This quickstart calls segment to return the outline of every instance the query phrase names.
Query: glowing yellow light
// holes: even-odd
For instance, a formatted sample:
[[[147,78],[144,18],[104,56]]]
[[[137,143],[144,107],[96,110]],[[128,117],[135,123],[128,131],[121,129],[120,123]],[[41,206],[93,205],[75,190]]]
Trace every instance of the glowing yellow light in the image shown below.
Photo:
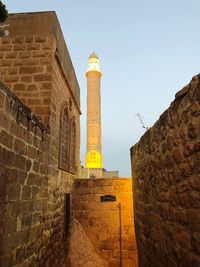
[[[92,71],[96,71],[100,73],[101,75],[102,73],[100,66],[99,60],[97,56],[93,53],[89,58],[88,61],[88,67],[86,73],[87,75],[87,72]]]
[[[99,154],[99,152],[95,150],[92,150],[88,152],[86,156],[86,168],[93,169],[97,169],[102,168],[102,156],[100,152]]]

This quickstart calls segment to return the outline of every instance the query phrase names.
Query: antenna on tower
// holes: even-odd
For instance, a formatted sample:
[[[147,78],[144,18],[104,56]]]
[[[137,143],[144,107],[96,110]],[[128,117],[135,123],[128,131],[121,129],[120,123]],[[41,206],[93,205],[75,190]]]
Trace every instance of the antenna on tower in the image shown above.
[[[134,115],[139,119],[139,121],[142,126],[142,129],[143,127],[146,131],[150,128],[145,125],[145,121],[143,117],[140,113],[138,113]]]

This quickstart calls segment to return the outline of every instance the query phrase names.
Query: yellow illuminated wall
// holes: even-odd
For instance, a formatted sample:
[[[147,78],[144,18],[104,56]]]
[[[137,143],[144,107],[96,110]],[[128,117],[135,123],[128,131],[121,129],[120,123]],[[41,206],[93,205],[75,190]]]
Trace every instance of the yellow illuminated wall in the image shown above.
[[[99,151],[92,150],[90,151],[86,154],[86,168],[93,169],[97,169],[102,168],[102,157],[101,153],[97,152]]]

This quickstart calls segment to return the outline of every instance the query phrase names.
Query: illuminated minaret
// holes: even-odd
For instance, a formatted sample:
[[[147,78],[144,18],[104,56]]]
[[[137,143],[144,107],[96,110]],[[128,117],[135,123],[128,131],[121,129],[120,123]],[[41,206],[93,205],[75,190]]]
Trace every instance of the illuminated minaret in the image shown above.
[[[100,86],[100,82],[102,74],[100,67],[99,60],[98,56],[94,52],[89,56],[88,63],[88,67],[86,72],[87,82],[87,139],[86,158],[85,167],[92,170],[95,174],[95,169],[100,170],[102,169],[102,162],[101,139],[101,105]]]

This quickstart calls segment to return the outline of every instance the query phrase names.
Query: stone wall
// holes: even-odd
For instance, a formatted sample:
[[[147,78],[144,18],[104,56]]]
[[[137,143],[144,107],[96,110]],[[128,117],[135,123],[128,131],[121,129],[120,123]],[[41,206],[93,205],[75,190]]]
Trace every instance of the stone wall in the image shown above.
[[[142,267],[150,266],[155,267],[159,266],[174,267],[182,266],[187,267],[200,266],[200,162],[200,75],[196,75],[192,80],[190,84],[177,93],[175,99],[170,106],[160,117],[153,127],[148,130],[136,145],[131,148],[131,155],[134,190],[135,226],[139,257],[139,266]]]
[[[69,245],[70,249],[69,258],[71,266],[83,266],[87,267],[92,266],[99,266],[119,267],[117,266],[132,267],[137,266],[137,252],[134,232],[133,217],[132,194],[132,179],[119,178],[105,179],[80,179],[75,181],[72,194],[72,230]],[[105,195],[111,195],[116,196],[116,201],[110,202],[101,202],[101,196]],[[76,250],[71,248],[76,247],[81,249]],[[84,265],[79,264],[84,261]],[[101,265],[96,265],[98,261]],[[76,234],[77,230],[80,234]],[[92,260],[96,258],[96,262]],[[88,237],[85,240],[84,236]],[[121,265],[120,265],[120,257],[121,259]],[[91,256],[91,251],[93,252]]]
[[[52,75],[52,62],[55,49],[55,41],[53,35],[45,36],[22,36],[17,36],[0,38],[0,80],[4,82],[23,102],[31,108],[35,115],[42,119],[44,123],[49,124],[50,106],[51,85]]]
[[[35,117],[30,121],[30,110],[14,95],[8,90],[5,86],[1,85],[0,92],[0,177],[0,207],[0,223],[1,227],[0,232],[0,266],[59,266],[60,261],[65,261],[67,253],[66,241],[63,237],[64,229],[64,193],[70,192],[74,176],[52,167],[52,158],[56,157],[51,149],[51,136],[48,129]]]
[[[46,266],[57,267],[66,264],[67,250],[67,240],[64,234],[64,193],[70,193],[74,180],[78,173],[80,140],[80,121],[79,90],[72,65],[55,13],[46,13],[21,14],[13,15],[8,20],[10,27],[10,36],[0,38],[0,68],[1,78],[7,86],[0,83],[0,151],[1,162],[0,189],[1,222],[0,237],[0,266]],[[75,159],[75,168],[73,172],[59,168],[60,148],[66,146],[60,143],[62,121],[61,117],[63,105],[68,107],[68,129],[70,129],[72,121],[76,124],[75,139],[75,146],[72,147],[69,140],[65,151],[69,154],[67,160],[71,162],[71,150]],[[24,25],[19,36],[15,26],[21,23]],[[41,20],[45,21],[47,29],[38,26]],[[71,140],[71,132],[65,131],[66,139]],[[26,24],[30,26],[28,32],[24,30]],[[63,61],[68,62],[68,66],[62,67]]]

